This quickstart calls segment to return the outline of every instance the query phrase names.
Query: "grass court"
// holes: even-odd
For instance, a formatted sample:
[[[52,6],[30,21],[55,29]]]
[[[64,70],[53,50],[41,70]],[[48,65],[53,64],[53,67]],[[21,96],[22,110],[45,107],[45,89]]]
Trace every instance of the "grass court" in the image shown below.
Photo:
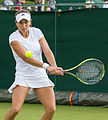
[[[61,105],[57,105],[57,109],[53,120],[108,120],[108,108],[100,107],[95,107],[79,106],[69,106]],[[40,120],[42,115],[43,115],[44,111],[43,106],[40,104],[24,104],[20,112],[16,118],[15,120]],[[0,103],[0,120],[3,120],[4,118],[5,114],[11,106],[11,103]]]

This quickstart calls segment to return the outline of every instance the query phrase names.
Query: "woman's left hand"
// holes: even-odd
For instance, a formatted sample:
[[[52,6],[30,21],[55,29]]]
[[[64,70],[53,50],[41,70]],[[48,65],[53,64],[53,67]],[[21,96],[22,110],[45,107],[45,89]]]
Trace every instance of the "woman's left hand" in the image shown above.
[[[51,75],[59,75],[63,76],[64,74],[63,73],[63,69],[60,67],[54,67],[55,70],[50,72]]]
[[[64,75],[63,70],[61,67],[57,67],[56,70],[56,75],[62,75],[63,76]]]

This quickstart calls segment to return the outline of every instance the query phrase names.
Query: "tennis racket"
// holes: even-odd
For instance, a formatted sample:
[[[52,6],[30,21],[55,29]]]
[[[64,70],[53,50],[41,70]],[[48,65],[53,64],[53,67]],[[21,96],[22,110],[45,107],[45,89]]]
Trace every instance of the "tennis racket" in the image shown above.
[[[88,85],[92,85],[96,84],[101,81],[104,76],[105,72],[104,64],[99,60],[94,58],[89,58],[91,59],[87,59],[81,62],[81,63],[74,67],[69,69],[64,70],[63,73],[66,74],[71,75],[78,79],[79,80],[83,83]]]

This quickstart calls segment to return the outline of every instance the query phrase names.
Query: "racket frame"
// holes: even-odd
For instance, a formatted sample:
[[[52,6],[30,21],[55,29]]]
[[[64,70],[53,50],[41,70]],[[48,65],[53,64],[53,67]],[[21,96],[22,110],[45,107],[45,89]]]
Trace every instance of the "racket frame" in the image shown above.
[[[105,74],[105,70],[104,65],[101,61],[95,58],[90,58],[88,59],[87,59],[81,62],[81,63],[76,66],[69,69],[64,70],[63,72],[64,74],[68,74],[73,76],[79,80],[81,80],[79,81],[85,84],[90,85],[96,84],[101,80],[102,80],[102,78],[103,78]],[[90,60],[95,60],[101,63],[102,64],[103,72],[101,79],[100,80],[96,83],[91,83],[91,84],[83,81],[76,75],[68,71],[71,71],[77,68],[83,64],[84,63],[88,61],[92,61]]]

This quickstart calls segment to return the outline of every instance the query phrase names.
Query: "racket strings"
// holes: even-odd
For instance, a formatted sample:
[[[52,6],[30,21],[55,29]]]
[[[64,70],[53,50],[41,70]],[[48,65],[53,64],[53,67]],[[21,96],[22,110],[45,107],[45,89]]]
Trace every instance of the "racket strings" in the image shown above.
[[[102,63],[101,63],[98,61],[89,61],[82,64],[82,65],[78,67],[76,75],[80,78],[83,82],[91,84],[97,83],[102,77],[103,73],[103,70]]]

